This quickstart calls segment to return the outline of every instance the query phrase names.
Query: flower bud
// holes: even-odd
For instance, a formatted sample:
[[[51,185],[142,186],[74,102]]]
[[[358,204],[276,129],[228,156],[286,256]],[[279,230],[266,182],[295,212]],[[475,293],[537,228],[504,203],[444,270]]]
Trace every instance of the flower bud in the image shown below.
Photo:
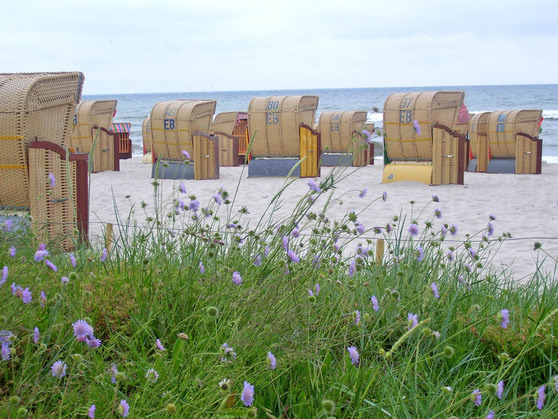
[[[214,317],[216,317],[218,313],[218,309],[216,307],[212,306],[206,308],[206,312],[209,316]]]
[[[334,413],[336,407],[334,402],[331,400],[325,399],[323,400],[322,401],[322,407],[326,412],[330,413]]]
[[[12,404],[16,405],[20,403],[20,398],[17,396],[11,396],[9,399],[9,403]]]
[[[168,414],[172,415],[172,414],[176,413],[177,409],[175,404],[171,403],[169,403],[168,405],[167,403],[166,409],[168,413]]]
[[[451,346],[445,346],[444,349],[443,353],[445,357],[449,358],[453,357],[455,351],[454,350]]]

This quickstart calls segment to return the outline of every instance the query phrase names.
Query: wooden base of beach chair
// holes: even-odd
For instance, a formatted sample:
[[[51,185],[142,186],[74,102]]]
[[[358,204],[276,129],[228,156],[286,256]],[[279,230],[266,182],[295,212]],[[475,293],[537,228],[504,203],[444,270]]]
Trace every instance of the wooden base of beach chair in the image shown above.
[[[432,177],[433,167],[431,162],[420,163],[420,162],[393,162],[384,166],[382,183],[390,183],[402,181],[415,181],[430,185],[432,182]]]

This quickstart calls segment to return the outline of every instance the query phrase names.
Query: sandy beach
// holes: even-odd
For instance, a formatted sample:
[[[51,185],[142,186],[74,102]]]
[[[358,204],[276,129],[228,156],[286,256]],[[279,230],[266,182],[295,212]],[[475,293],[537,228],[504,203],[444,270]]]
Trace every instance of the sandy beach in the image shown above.
[[[434,220],[434,229],[439,230],[443,223],[456,225],[459,231],[454,237],[448,234],[446,244],[456,246],[465,239],[467,233],[474,235],[485,229],[489,220],[489,214],[495,216],[494,235],[489,239],[497,239],[503,232],[510,232],[513,238],[506,240],[492,262],[492,266],[509,268],[514,271],[516,280],[525,281],[536,268],[536,260],[544,255],[533,250],[535,242],[541,242],[544,248],[553,258],[558,258],[558,164],[543,163],[542,175],[528,175],[465,173],[465,185],[430,186],[415,182],[381,183],[383,166],[377,159],[374,165],[360,168],[338,184],[333,196],[338,199],[327,212],[328,218],[340,220],[349,212],[355,211],[367,230],[375,226],[384,226],[397,214],[417,219],[422,230],[425,221],[432,221],[435,209],[441,209],[442,218]],[[107,223],[116,224],[115,205],[122,220],[130,216],[141,225],[154,210],[152,164],[142,164],[141,157],[136,156],[128,160],[121,160],[120,172],[110,171],[92,174],[90,180],[90,237],[93,243],[101,239]],[[189,180],[159,180],[161,202],[170,205],[177,196],[180,183],[184,182],[188,193],[181,198],[188,204],[190,195],[195,195],[203,207],[207,205],[218,188],[223,187],[232,195],[238,187],[234,209],[246,206],[250,214],[244,220],[244,225],[255,226],[275,193],[285,184],[285,178],[247,178],[247,167],[221,167],[220,179],[199,181]],[[278,218],[290,215],[294,205],[309,191],[308,179],[295,179],[285,192],[282,206],[275,214]],[[315,212],[319,212],[326,200],[325,194],[317,200]],[[552,272],[555,265],[554,261],[546,259],[544,269]],[[341,168],[323,168],[318,182],[331,171]],[[380,237],[370,230],[362,236],[371,238]],[[439,203],[432,202],[432,195],[439,196]],[[388,197],[385,202],[380,198],[385,191]],[[364,189],[368,190],[363,198],[359,196]],[[142,210],[142,201],[148,205]],[[474,240],[481,240],[479,233]]]

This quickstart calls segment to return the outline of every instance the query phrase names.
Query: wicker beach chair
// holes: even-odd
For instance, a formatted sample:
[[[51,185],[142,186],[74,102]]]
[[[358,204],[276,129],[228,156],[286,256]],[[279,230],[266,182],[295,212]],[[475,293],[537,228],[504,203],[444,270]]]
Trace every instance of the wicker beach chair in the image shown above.
[[[466,131],[468,124],[468,112],[467,123],[460,119],[460,110],[463,109],[464,91],[438,91],[430,92],[397,93],[389,96],[384,103],[384,170],[383,183],[407,180],[413,180],[429,184],[463,184],[467,157],[464,133],[456,130]]]
[[[291,168],[303,159],[298,175],[301,177],[314,177],[319,175],[319,162],[321,151],[320,134],[313,129],[318,104],[319,96],[304,95],[302,96],[286,96],[256,97],[251,99],[248,111],[248,124],[250,136],[250,149],[252,157],[249,163],[249,176],[282,176],[290,172]],[[292,176],[298,176],[293,172]]]
[[[78,182],[85,182],[84,188],[88,188],[86,180],[80,177],[77,161],[86,161],[87,157],[70,156],[65,150],[69,143],[74,112],[81,95],[84,78],[83,74],[78,72],[65,73],[28,73],[0,74],[0,206],[25,208],[30,211],[32,218],[32,228],[42,242],[60,238],[64,247],[68,248],[76,237],[74,233],[77,226],[84,239],[87,234],[87,219],[82,218],[88,213],[87,203],[82,200],[78,202],[78,194],[83,193]]]
[[[117,169],[119,156],[116,142],[116,148],[114,135],[110,130],[114,113],[115,115],[117,100],[92,100],[90,101],[83,101],[78,104],[74,118],[74,122],[73,129],[70,141],[71,146],[79,152],[91,153],[91,170],[93,173]]]

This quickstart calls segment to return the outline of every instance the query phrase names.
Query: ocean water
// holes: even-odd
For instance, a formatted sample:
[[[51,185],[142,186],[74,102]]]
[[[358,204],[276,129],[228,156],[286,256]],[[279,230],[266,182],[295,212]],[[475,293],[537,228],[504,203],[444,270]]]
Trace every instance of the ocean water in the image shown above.
[[[143,155],[142,122],[150,113],[153,106],[162,101],[182,99],[212,99],[217,101],[216,113],[232,111],[246,111],[250,101],[253,97],[280,95],[295,95],[308,94],[320,96],[316,119],[322,111],[368,110],[368,120],[380,127],[382,122],[381,110],[386,99],[391,93],[442,90],[460,90],[465,92],[465,104],[470,112],[528,109],[542,109],[544,119],[539,137],[543,139],[543,160],[558,164],[558,84],[547,85],[466,86],[397,87],[393,88],[350,88],[328,89],[239,91],[147,93],[99,95],[83,95],[83,100],[117,99],[118,103],[114,122],[131,122],[131,135],[134,155]],[[373,112],[375,106],[381,112]]]

